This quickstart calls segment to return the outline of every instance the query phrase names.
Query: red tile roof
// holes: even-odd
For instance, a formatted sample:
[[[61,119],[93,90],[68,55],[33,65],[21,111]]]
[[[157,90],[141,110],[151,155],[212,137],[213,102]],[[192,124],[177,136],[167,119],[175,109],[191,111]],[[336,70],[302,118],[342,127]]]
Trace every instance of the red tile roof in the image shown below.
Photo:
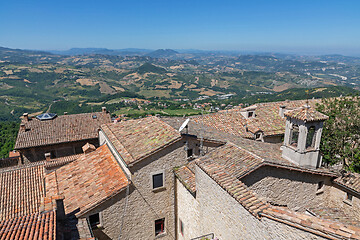
[[[307,122],[322,121],[324,121],[328,119],[328,116],[317,111],[315,109],[308,106],[302,106],[304,107],[290,111],[285,112],[284,115],[288,117],[300,120]]]
[[[195,162],[193,161],[185,165],[174,169],[174,172],[177,177],[186,188],[194,195],[196,191],[195,176]]]
[[[11,219],[0,221],[0,239],[5,240],[16,239],[20,240],[21,239],[36,240],[40,239],[45,240],[51,240],[56,239],[56,214],[55,210],[51,210],[46,212],[40,213],[39,212]]]
[[[294,101],[285,101],[277,102],[259,103],[243,109],[238,108],[229,110],[221,111],[217,113],[208,114],[203,116],[197,116],[192,119],[197,123],[212,127],[220,131],[247,138],[253,138],[255,133],[258,131],[262,131],[265,137],[266,136],[284,134],[285,128],[285,121],[286,119],[280,116],[279,112],[280,106],[285,106],[285,110],[290,110],[298,108],[306,104],[307,100],[298,100]],[[247,119],[240,113],[252,108],[256,108],[255,112],[255,116]],[[316,104],[321,102],[317,99],[308,100],[308,101],[310,106],[314,108]]]
[[[105,144],[94,151],[82,156],[75,161],[68,164],[46,175],[45,181],[46,183],[46,194],[51,196],[54,195],[61,195],[65,197],[64,201],[65,211],[68,214],[80,208],[80,212],[76,214],[80,216],[98,205],[104,201],[114,196],[123,190],[128,184],[126,176],[113,156],[107,145]]]
[[[102,125],[101,128],[126,163],[127,164],[132,164],[150,155],[154,152],[181,139],[181,134],[176,130],[156,117],[146,117],[148,118],[137,119]]]
[[[42,163],[26,165],[0,171],[0,221],[3,220],[22,216],[32,214],[39,212],[41,202],[44,196],[44,169]]]
[[[263,210],[260,216],[269,218],[297,228],[304,229],[307,231],[314,233],[318,235],[333,239],[360,239],[360,228],[352,225],[347,225],[329,220],[318,217],[312,216],[308,214],[297,212],[295,212],[285,207],[278,207],[272,206]]]
[[[335,183],[344,187],[352,190],[359,194],[360,194],[360,174],[356,173],[347,173],[334,180]]]
[[[41,121],[35,118],[28,121],[22,119],[22,124],[25,124],[25,129],[20,128],[14,148],[19,149],[55,144],[89,139],[93,139],[98,137],[98,130],[102,124],[109,123],[111,122],[110,114],[103,112],[98,112],[94,113],[88,113],[59,116],[51,120]],[[96,118],[92,117],[96,115]]]
[[[285,207],[277,207],[271,205],[260,198],[236,177],[228,172],[228,168],[224,167],[223,163],[219,163],[211,159],[200,159],[195,162],[202,170],[246,209],[257,218],[266,217],[279,222],[298,228],[302,229],[320,236],[337,238],[342,239],[360,239],[360,228],[352,225],[345,225],[345,224],[298,212],[296,212]]]
[[[45,168],[48,169],[65,165],[66,164],[72,162],[76,160],[80,157],[84,155],[83,153],[81,154],[79,154],[62,157],[56,158],[54,158],[49,161],[43,161],[44,165]]]

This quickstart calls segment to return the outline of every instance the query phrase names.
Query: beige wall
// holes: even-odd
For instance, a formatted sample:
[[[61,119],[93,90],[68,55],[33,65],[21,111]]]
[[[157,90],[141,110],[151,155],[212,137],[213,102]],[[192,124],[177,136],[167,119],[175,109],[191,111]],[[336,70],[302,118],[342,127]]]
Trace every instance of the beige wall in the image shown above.
[[[161,218],[165,218],[165,224],[166,232],[160,239],[175,239],[175,210],[174,186],[175,180],[173,172],[173,168],[184,164],[188,162],[185,149],[185,140],[183,137],[181,140],[136,164],[130,168],[131,176],[133,183],[130,189],[130,193],[128,197],[128,205],[125,217],[123,217],[125,202],[125,189],[122,193],[103,204],[86,215],[87,216],[97,212],[101,212],[102,224],[102,235],[112,239],[117,239],[120,233],[120,227],[123,218],[124,222],[121,239],[155,239],[154,225],[154,221]],[[151,175],[160,171],[164,171],[165,175],[165,188],[161,189],[157,191],[153,191],[152,186]],[[197,145],[200,143],[194,139],[189,139],[189,148],[194,148],[198,152]]]
[[[329,194],[328,203],[330,207],[335,207],[341,209],[346,214],[350,216],[359,221],[360,221],[360,200],[358,196],[353,195],[352,201],[350,202],[345,200],[346,198],[346,190],[339,186],[337,185],[333,185],[329,190]]]
[[[308,208],[321,206],[326,204],[326,202],[331,184],[329,177],[295,171],[267,166],[258,169],[240,180],[252,190],[267,201],[271,203],[289,207],[291,209],[298,211],[304,211]],[[318,184],[320,181],[324,181],[325,185],[322,193],[317,192]]]
[[[289,226],[266,218],[258,219],[252,215],[205,173],[200,168],[196,167],[196,184],[197,188],[196,199],[198,205],[193,207],[186,206],[193,201],[192,196],[188,194],[179,187],[177,194],[178,199],[188,199],[183,201],[178,201],[179,215],[191,215],[194,210],[198,212],[198,220],[195,218],[188,222],[184,222],[186,232],[202,235],[213,233],[221,240],[246,239],[281,239],[307,239],[311,240],[318,239],[324,239],[315,235]]]
[[[199,215],[198,208],[199,210],[198,202],[194,196],[190,193],[178,179],[176,179],[176,200],[177,206],[176,211],[177,209],[177,235],[179,240],[186,240],[194,238],[200,236],[199,228],[193,226],[193,225],[199,223]],[[180,219],[183,223],[184,230],[182,235],[180,229]]]

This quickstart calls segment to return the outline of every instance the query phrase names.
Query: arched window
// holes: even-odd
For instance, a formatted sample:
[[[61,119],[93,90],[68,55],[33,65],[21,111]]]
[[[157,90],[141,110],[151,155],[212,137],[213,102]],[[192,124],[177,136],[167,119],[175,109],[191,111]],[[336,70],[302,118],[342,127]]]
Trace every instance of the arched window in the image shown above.
[[[314,126],[312,126],[308,128],[308,131],[306,139],[306,148],[313,148],[315,147],[316,135],[316,130]]]
[[[291,129],[290,138],[289,144],[294,147],[297,147],[299,134],[299,129],[298,125],[294,124]]]

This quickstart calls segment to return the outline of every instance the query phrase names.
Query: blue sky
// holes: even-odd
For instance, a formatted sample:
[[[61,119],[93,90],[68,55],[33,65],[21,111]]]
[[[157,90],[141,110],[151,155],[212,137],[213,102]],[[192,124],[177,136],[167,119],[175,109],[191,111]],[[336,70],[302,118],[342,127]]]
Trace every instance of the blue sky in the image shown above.
[[[76,47],[104,47],[113,49],[128,48],[145,48],[156,49],[161,48],[184,49],[265,51],[312,53],[327,53],[360,54],[360,1],[289,0],[285,1],[269,0],[236,1],[216,0],[176,0],[130,0],[126,1],[118,0],[88,1],[76,0],[69,1],[39,0],[24,1],[10,0],[0,0],[0,46],[27,49],[52,49],[60,50]]]

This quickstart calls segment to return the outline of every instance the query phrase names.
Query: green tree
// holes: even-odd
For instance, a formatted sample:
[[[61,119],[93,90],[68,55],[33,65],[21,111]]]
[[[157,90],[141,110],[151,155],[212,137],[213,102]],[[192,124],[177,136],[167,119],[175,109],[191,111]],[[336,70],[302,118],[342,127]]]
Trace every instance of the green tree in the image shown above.
[[[360,141],[360,97],[354,97],[344,97],[323,99],[321,104],[318,105],[317,110],[329,116],[329,118],[325,123],[323,130],[320,148],[321,154],[322,152],[324,162],[330,165],[341,163],[344,169],[357,172],[360,172],[360,150],[359,145]]]

